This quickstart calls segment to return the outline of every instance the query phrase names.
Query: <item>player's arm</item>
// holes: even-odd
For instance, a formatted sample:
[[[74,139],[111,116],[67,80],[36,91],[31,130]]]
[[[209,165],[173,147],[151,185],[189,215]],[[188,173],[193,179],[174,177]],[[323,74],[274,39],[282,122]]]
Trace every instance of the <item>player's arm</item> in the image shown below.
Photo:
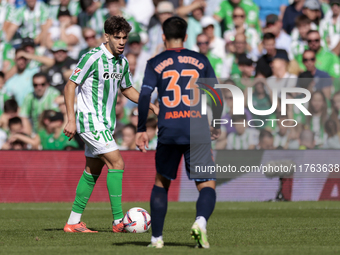
[[[74,107],[75,97],[75,90],[78,85],[74,82],[70,80],[69,80],[66,85],[64,91],[65,102],[66,106],[67,114],[68,121],[64,129],[64,132],[66,136],[70,138],[69,141],[73,138],[76,133],[76,123]]]
[[[138,104],[138,125],[136,139],[136,145],[142,152],[146,152],[145,146],[148,148],[148,137],[146,133],[146,124],[148,115],[148,111],[150,103],[150,98],[153,91],[156,86],[157,82],[157,77],[156,73],[148,61],[146,68],[143,83],[139,97]]]
[[[139,92],[133,87],[131,86],[125,89],[121,89],[122,94],[130,100],[135,103],[138,104],[139,96],[140,96]],[[149,105],[149,109],[153,111],[157,116],[159,111],[158,107],[151,103]]]

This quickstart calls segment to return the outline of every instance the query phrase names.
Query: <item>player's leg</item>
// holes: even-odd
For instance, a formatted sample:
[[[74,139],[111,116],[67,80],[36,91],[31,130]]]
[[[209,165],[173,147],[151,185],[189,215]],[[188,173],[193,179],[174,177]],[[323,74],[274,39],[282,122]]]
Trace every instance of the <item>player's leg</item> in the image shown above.
[[[76,196],[73,204],[71,213],[67,223],[64,228],[64,232],[98,232],[96,231],[92,231],[86,228],[86,226],[82,221],[81,223],[81,218],[82,214],[91,195],[94,187],[97,180],[100,175],[104,162],[98,158],[86,157],[86,164],[85,169],[78,183],[76,191]]]
[[[117,147],[114,151],[112,151],[102,154],[98,155],[101,160],[106,164],[108,168],[107,181],[107,187],[109,195],[111,206],[114,221],[113,222],[113,232],[124,232],[124,225],[122,221],[124,216],[122,208],[122,184],[124,168],[124,162],[122,157]]]
[[[190,147],[190,153],[186,152],[185,155],[187,171],[191,171],[191,177],[194,177],[195,182],[197,188],[199,192],[199,196],[196,205],[196,219],[191,229],[191,235],[196,241],[199,247],[204,248],[209,248],[210,246],[207,239],[207,233],[206,228],[207,222],[211,215],[214,209],[216,201],[216,191],[215,193],[216,182],[214,178],[216,176],[208,176],[204,173],[205,174],[198,174],[194,172],[195,166],[213,166],[214,164],[211,148],[211,144],[192,144]]]
[[[178,167],[182,156],[182,153],[177,145],[173,145],[163,144],[158,142],[156,153],[156,169],[157,171],[155,180],[155,184],[152,190],[151,195],[150,201],[151,223],[152,234],[151,243],[148,247],[162,248],[164,244],[162,235],[165,218],[167,212],[168,198],[168,191],[172,180],[176,179]]]

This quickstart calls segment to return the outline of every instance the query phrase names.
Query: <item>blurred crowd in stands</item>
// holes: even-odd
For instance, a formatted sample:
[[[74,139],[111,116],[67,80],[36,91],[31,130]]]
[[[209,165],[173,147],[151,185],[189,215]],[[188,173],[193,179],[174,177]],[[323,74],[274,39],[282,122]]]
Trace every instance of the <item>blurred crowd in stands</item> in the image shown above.
[[[84,145],[79,137],[69,141],[62,131],[67,121],[63,90],[68,79],[81,56],[102,43],[104,22],[108,17],[117,15],[125,17],[132,27],[124,54],[128,59],[135,88],[139,91],[141,87],[147,60],[165,50],[162,38],[162,22],[174,15],[182,17],[188,22],[188,37],[184,47],[206,54],[221,84],[233,84],[242,89],[247,97],[252,97],[253,107],[259,110],[271,109],[272,103],[271,88],[298,87],[308,89],[311,93],[311,100],[304,105],[313,116],[306,116],[296,107],[290,107],[285,115],[281,114],[280,104],[274,113],[267,116],[258,116],[251,113],[245,100],[245,115],[233,115],[233,96],[229,90],[222,90],[225,104],[222,118],[230,121],[222,126],[222,136],[212,144],[217,149],[340,149],[340,0],[173,0],[169,1],[149,0],[1,0],[0,10],[0,149],[76,150],[83,149]],[[115,139],[121,150],[136,150],[135,139],[138,111],[136,106],[119,93],[117,100]],[[155,149],[157,144],[157,117],[150,114],[147,124],[149,140],[149,149]],[[252,127],[246,124],[253,119],[260,119],[264,124],[258,127]],[[299,124],[292,128],[286,127],[289,123],[288,119],[295,119]],[[244,125],[229,125],[231,121],[247,123]],[[295,92],[289,97],[298,98],[303,96]],[[250,86],[253,90],[251,95],[247,94]],[[151,99],[157,103],[157,94]]]

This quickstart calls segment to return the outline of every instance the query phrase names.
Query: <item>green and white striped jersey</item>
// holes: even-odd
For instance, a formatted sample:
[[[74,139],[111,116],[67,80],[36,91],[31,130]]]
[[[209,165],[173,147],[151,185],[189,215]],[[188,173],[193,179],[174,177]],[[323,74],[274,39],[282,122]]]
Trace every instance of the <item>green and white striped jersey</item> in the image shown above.
[[[122,55],[115,57],[107,50],[104,44],[93,49],[82,56],[78,63],[76,68],[69,79],[79,85],[77,96],[77,114],[76,121],[78,134],[91,131],[99,131],[108,129],[113,133],[116,122],[116,114],[115,109],[117,98],[119,88],[127,88],[132,86],[132,79],[127,59]]]
[[[2,39],[6,39],[4,38],[3,37],[3,26],[5,22],[5,21],[9,21],[9,18],[12,14],[15,9],[14,6],[8,3],[4,0],[2,0],[0,4],[0,38]]]
[[[60,94],[60,92],[56,89],[52,87],[48,87],[45,92],[43,96],[41,98],[37,98],[34,94],[34,92],[27,95],[25,98],[20,110],[20,115],[23,117],[29,118],[31,121],[33,125],[33,131],[37,133],[38,132],[39,124],[39,118],[41,113],[45,110],[54,110],[59,111],[58,106],[54,101]]]
[[[10,21],[20,27],[19,31],[22,38],[28,37],[32,38],[36,38],[40,34],[41,30],[41,26],[45,24],[48,19],[50,18],[49,13],[49,7],[45,3],[37,1],[33,10],[30,10],[28,6],[24,6],[16,10],[10,18]]]

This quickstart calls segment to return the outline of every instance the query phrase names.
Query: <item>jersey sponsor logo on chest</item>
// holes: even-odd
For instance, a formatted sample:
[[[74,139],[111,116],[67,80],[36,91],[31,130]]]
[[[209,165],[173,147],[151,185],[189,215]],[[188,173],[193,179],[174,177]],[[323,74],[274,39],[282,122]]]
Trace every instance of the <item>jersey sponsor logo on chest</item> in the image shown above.
[[[121,80],[123,75],[119,73],[113,72],[112,73],[108,72],[104,72],[103,75],[103,79],[105,80],[109,80],[110,78],[112,79]]]

